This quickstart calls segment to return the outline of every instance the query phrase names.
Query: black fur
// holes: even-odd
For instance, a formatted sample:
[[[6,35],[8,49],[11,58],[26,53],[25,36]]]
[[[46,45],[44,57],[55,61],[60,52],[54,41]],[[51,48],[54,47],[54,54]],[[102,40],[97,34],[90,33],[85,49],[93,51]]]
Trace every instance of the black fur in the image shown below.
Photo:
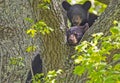
[[[90,27],[94,22],[96,18],[97,19],[98,16],[94,14],[88,12],[88,10],[89,10],[91,6],[91,2],[89,1],[87,1],[83,4],[76,4],[72,5],[67,2],[68,1],[63,1],[62,5],[63,7],[67,12],[68,19],[70,20],[71,24],[71,26],[78,26],[78,25],[82,26],[86,23],[88,23]]]
[[[74,26],[67,30],[66,34],[67,38],[67,43],[71,46],[73,46],[77,45],[82,38],[85,32],[89,27],[88,23],[87,23],[83,26]]]
[[[40,58],[40,54],[37,54],[34,58],[32,62],[32,70],[34,75],[37,74],[43,73],[42,72],[42,59]],[[26,81],[26,83],[32,83],[32,76],[31,69],[28,73]]]

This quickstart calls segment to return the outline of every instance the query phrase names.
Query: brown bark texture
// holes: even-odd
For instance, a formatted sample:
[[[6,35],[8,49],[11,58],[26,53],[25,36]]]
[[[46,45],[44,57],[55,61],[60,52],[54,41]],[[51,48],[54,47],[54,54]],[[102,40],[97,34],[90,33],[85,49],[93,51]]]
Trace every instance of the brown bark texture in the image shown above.
[[[51,70],[56,70],[61,69],[65,72],[64,73],[63,75],[59,77],[57,83],[79,83],[83,82],[80,80],[84,80],[86,75],[83,75],[83,77],[79,77],[75,75],[71,74],[74,67],[72,60],[71,61],[70,56],[74,54],[74,47],[69,47],[71,46],[66,45],[65,32],[66,24],[63,12],[64,13],[65,13],[61,5],[61,4],[63,0],[51,0],[51,2],[49,5],[50,9],[46,9],[40,8],[37,5],[43,3],[43,0],[1,0],[0,3],[0,73],[1,71],[0,78],[0,82],[3,83],[10,83],[19,82],[24,83],[25,79],[26,79],[27,73],[30,68],[30,63],[34,53],[36,54],[36,52],[28,53],[25,51],[27,47],[34,44],[37,48],[37,53],[40,53],[43,63],[43,73],[47,74],[46,73]],[[109,30],[112,25],[113,27],[113,21],[115,20],[120,21],[120,0],[112,0],[105,11],[100,16],[93,25],[85,34],[82,40],[86,40],[90,41],[92,39],[91,34],[98,32],[102,32],[106,35],[109,35]],[[25,20],[25,18],[29,18],[28,17],[33,19],[35,23],[36,22],[40,21],[38,20],[43,20],[47,25],[54,29],[54,31],[49,34],[43,35],[39,34],[35,39],[31,39],[26,33],[26,31],[32,24]],[[25,59],[24,62],[25,66],[21,67],[10,66],[9,61],[11,57],[19,57],[19,56],[23,57]],[[120,50],[116,51],[119,52],[119,51]]]
[[[109,4],[111,0],[97,0],[100,2],[108,5]]]

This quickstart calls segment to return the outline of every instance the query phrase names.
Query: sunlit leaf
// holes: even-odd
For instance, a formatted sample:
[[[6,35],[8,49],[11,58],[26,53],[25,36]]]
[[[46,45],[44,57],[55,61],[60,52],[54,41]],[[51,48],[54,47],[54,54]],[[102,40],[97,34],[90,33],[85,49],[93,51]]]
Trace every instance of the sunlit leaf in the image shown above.
[[[42,0],[46,3],[50,3],[52,1],[50,0]]]
[[[113,57],[114,60],[116,60],[120,59],[120,54],[115,54]]]
[[[110,29],[110,31],[113,35],[118,34],[119,34],[120,31],[119,30],[117,27],[114,27]]]
[[[113,23],[115,25],[119,24],[118,23],[118,21],[114,20]]]
[[[60,74],[64,71],[60,69],[55,72],[58,74]]]
[[[30,46],[26,48],[26,52],[32,52],[36,50],[36,46]]]
[[[78,56],[74,61],[75,61],[75,64],[79,64],[83,59],[83,57],[82,56]]]
[[[35,23],[33,22],[35,21],[30,18],[25,18],[25,20],[31,23]]]
[[[56,72],[55,71],[54,69],[53,71],[49,71],[47,77],[49,77],[49,78],[57,76]]]
[[[34,37],[37,31],[34,29],[29,29],[28,31],[27,29],[27,34],[31,36],[32,37]]]
[[[10,65],[11,65],[23,67],[25,66],[24,62],[24,58],[20,56],[18,57],[11,57],[10,59],[10,63],[9,61]]]
[[[76,66],[74,70],[74,74],[80,75],[84,73],[85,69],[85,68],[80,66]]]

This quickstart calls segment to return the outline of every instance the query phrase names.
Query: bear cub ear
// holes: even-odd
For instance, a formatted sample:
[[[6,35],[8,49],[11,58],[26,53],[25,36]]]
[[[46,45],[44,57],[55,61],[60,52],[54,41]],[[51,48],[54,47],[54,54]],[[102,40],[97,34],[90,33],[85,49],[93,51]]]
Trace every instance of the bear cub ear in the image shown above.
[[[91,2],[89,1],[87,1],[82,5],[85,10],[89,10],[91,6]]]
[[[71,6],[67,1],[63,1],[62,4],[62,6],[67,12]]]

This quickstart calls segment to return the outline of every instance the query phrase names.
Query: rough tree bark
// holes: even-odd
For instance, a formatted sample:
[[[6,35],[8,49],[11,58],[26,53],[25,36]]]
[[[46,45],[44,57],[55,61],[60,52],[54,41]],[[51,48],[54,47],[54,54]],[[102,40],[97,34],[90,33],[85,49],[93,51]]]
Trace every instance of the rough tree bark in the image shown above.
[[[21,83],[25,83],[24,82],[27,73],[26,68],[28,67],[17,68],[14,66],[10,66],[10,58],[13,57],[19,57],[21,56],[25,58],[25,65],[28,66],[29,63],[30,65],[29,57],[27,57],[28,53],[25,52],[26,47],[28,47],[31,43],[31,41],[26,34],[26,29],[32,25],[29,22],[25,21],[25,18],[29,17],[30,18],[34,18],[33,12],[29,0],[1,0],[0,3],[0,83],[14,83],[16,80],[17,82],[21,81]],[[36,44],[39,45],[39,44],[40,43]]]
[[[4,78],[2,79],[2,83],[7,82],[11,82],[11,83],[15,82],[15,80],[19,78],[21,82],[21,83],[25,80],[26,76],[27,75],[22,75],[26,73],[26,68],[31,68],[27,65],[31,62],[27,60],[29,59],[29,53],[27,53],[23,50],[25,50],[27,46],[31,45],[32,40],[26,35],[26,29],[32,25],[24,20],[27,17],[33,18],[36,23],[40,20],[42,20],[46,22],[48,26],[53,27],[54,31],[47,35],[38,35],[38,36],[34,41],[34,43],[37,47],[37,49],[41,55],[43,62],[43,72],[46,74],[48,71],[53,70],[63,69],[64,73],[65,74],[60,77],[62,79],[66,78],[66,79],[61,81],[62,80],[58,79],[59,81],[58,83],[80,83],[80,82],[82,78],[72,74],[73,65],[69,59],[68,61],[70,54],[71,56],[74,52],[74,47],[70,47],[66,45],[65,40],[65,25],[66,25],[64,20],[63,11],[61,5],[62,0],[52,0],[50,4],[50,9],[45,10],[41,8],[38,8],[38,4],[44,2],[41,0],[4,0],[0,2],[0,43],[1,61],[1,65],[0,69],[2,70],[2,75],[5,75],[0,77]],[[111,1],[104,13],[98,18],[94,24],[85,34],[82,41],[86,39],[86,40],[90,41],[91,39],[90,34],[98,32],[102,32],[106,34],[104,35],[109,35],[109,30],[112,25],[112,21],[116,20],[120,21],[120,0],[111,0]],[[5,63],[9,62],[9,57],[18,55],[22,56],[26,58],[26,66],[27,67],[23,68],[24,73],[23,71],[19,76],[13,73],[18,71],[16,70],[13,71],[15,72],[5,73],[10,71],[7,69]],[[3,65],[3,56],[7,56],[8,57],[6,61]],[[10,76],[12,75],[16,75],[14,77]]]
[[[100,2],[108,5],[109,4],[111,0],[97,0]]]

